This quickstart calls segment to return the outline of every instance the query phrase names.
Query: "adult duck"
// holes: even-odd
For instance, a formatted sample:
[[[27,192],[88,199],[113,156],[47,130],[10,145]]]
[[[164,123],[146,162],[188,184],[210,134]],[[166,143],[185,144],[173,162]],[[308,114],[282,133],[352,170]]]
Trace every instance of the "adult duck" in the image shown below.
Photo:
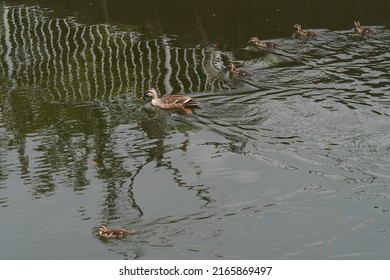
[[[159,98],[159,95],[156,89],[152,88],[149,88],[145,94],[146,96],[151,97],[151,104],[156,107],[163,109],[190,109],[194,107],[198,107],[200,103],[196,101],[192,98],[188,96],[183,95],[171,94],[173,95],[168,95],[162,98]]]

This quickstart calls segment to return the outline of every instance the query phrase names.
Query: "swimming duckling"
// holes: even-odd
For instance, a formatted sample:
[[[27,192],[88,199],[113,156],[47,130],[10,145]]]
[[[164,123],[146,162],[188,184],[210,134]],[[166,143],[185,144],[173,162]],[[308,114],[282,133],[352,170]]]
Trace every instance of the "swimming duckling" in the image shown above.
[[[103,238],[112,239],[116,239],[123,238],[127,236],[131,236],[131,235],[135,234],[135,232],[126,230],[124,229],[110,229],[112,230],[107,229],[106,225],[103,224],[99,226],[98,231],[98,235]]]
[[[157,90],[153,88],[149,88],[145,95],[152,98],[151,103],[154,106],[163,109],[188,109],[194,107],[198,107],[199,103],[190,97],[189,96],[179,95],[168,95],[162,98],[159,98]]]
[[[239,70],[234,63],[230,63],[227,68],[228,68],[230,72],[233,76],[234,77],[245,77],[252,76],[252,74],[244,70]]]
[[[299,37],[304,38],[312,38],[317,36],[317,33],[313,32],[308,30],[302,29],[300,24],[295,24],[293,27],[297,29],[296,33]]]
[[[247,42],[249,43],[253,46],[257,48],[268,49],[273,48],[277,48],[280,46],[274,42],[262,41],[257,37],[251,37],[249,41]]]
[[[362,27],[359,21],[354,21],[354,28],[355,32],[363,36],[368,36],[374,33],[376,32],[373,29],[365,27]]]

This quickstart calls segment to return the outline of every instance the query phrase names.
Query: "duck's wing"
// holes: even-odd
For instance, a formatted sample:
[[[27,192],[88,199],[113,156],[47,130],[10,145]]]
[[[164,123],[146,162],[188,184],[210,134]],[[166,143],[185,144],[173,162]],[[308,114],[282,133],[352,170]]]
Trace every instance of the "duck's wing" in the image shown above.
[[[267,42],[269,41],[265,42],[267,48],[279,48],[279,45],[278,44],[273,42]]]
[[[130,236],[136,233],[134,231],[126,230],[128,229],[124,229],[120,228],[122,229],[118,229],[116,233],[118,233],[116,234],[124,237],[125,236]]]
[[[305,36],[308,37],[316,37],[317,35],[318,34],[312,31],[306,30],[305,31]]]
[[[197,106],[200,104],[199,103],[195,101],[195,100],[188,96],[178,95],[168,95],[161,100],[164,105],[175,107],[183,107],[189,106],[187,107]]]
[[[192,107],[199,106],[199,102],[198,102],[192,98],[187,96],[187,100],[184,101],[183,104],[188,107]]]

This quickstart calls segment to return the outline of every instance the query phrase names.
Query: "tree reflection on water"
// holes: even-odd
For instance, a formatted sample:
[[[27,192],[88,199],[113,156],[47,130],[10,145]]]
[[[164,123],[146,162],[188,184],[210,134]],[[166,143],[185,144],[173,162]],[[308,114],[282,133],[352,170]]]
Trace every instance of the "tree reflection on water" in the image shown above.
[[[330,200],[355,196],[361,198],[365,193],[354,191],[376,186],[378,193],[385,193],[388,165],[387,121],[388,111],[388,53],[387,49],[389,1],[300,1],[291,7],[291,1],[184,1],[109,1],[43,1],[6,2],[0,3],[0,206],[9,209],[26,192],[33,202],[49,197],[70,202],[69,198],[88,197],[86,201],[77,202],[79,220],[93,219],[92,223],[113,222],[137,226],[137,222],[148,230],[140,231],[141,241],[125,252],[114,244],[110,249],[124,256],[139,258],[146,255],[143,245],[167,247],[192,253],[207,252],[201,256],[232,256],[230,244],[241,233],[251,241],[258,237],[258,218],[281,219],[287,226],[279,232],[272,221],[263,233],[296,246],[296,239],[290,237],[290,225],[296,236],[303,236],[296,222],[315,205],[326,209]],[[198,97],[202,106],[192,114],[182,115],[177,112],[156,110],[142,97],[148,87],[156,87],[161,93],[184,92]],[[247,42],[253,35],[282,42],[280,50],[247,50]],[[366,40],[353,33],[353,22],[356,18],[378,30],[377,35]],[[320,36],[312,41],[293,38],[293,23],[317,30]],[[224,69],[230,61],[254,73],[249,79],[231,78]],[[260,250],[250,241],[245,248],[256,258]],[[85,213],[90,202],[100,213]],[[181,189],[185,194],[179,208],[172,205],[181,199]],[[311,249],[302,237],[300,247]],[[215,246],[222,248],[220,255],[214,252]],[[273,247],[265,247],[269,252],[277,254]],[[195,244],[183,236],[195,237]],[[311,244],[323,244],[314,237]],[[246,254],[233,252],[234,257]],[[199,224],[203,231],[197,236]]]

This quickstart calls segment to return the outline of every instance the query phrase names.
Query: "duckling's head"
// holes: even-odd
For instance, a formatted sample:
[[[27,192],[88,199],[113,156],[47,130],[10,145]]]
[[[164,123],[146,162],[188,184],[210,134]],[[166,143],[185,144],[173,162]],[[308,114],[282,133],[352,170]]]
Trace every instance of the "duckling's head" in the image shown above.
[[[261,40],[257,37],[251,37],[249,41],[247,42],[250,43],[255,43],[260,41]]]
[[[300,30],[301,29],[301,25],[296,23],[293,27],[298,29],[296,30]]]
[[[158,97],[158,93],[156,89],[152,88],[148,89],[145,93],[146,96],[151,97],[153,98],[151,99],[157,99]]]
[[[102,224],[103,225],[100,225],[98,229],[99,229],[99,235],[101,235],[103,233],[107,232],[107,228],[106,225]]]
[[[359,21],[354,21],[354,25],[357,29],[358,28],[361,26]]]

